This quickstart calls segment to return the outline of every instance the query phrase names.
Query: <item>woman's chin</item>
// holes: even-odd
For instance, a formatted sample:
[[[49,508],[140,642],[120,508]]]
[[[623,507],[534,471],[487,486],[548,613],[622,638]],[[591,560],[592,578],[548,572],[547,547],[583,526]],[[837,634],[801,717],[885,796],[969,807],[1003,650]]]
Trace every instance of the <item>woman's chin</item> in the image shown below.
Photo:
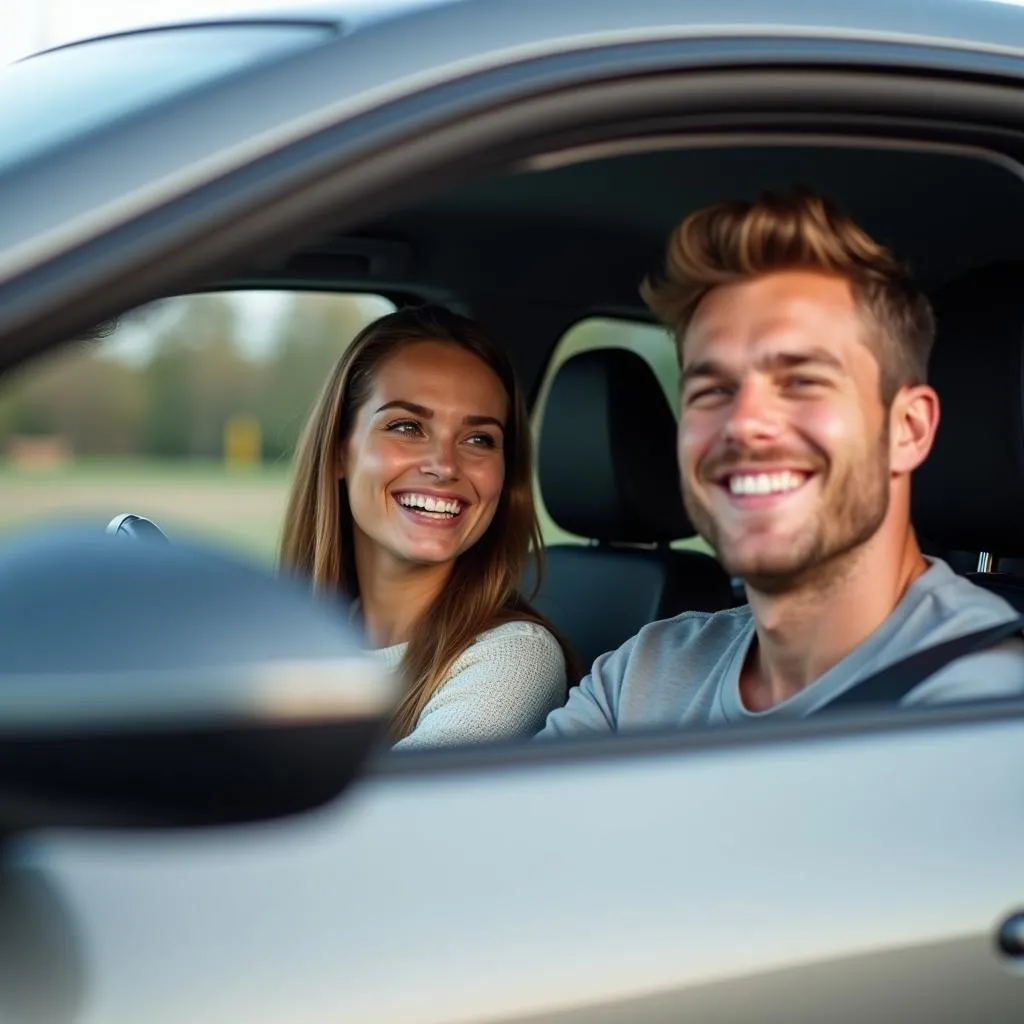
[[[427,568],[427,567],[443,565],[454,561],[459,552],[454,548],[431,546],[424,545],[407,548],[400,552],[396,552],[402,560],[412,567]]]

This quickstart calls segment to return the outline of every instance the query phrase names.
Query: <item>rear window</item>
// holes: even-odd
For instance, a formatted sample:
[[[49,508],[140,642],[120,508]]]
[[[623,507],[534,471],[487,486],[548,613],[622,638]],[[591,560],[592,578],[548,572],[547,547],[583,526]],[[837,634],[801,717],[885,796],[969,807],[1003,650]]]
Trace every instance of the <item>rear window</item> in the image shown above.
[[[78,44],[33,57],[0,71],[0,171],[77,136],[85,134],[126,115],[254,65],[315,45],[335,34],[331,25],[265,25],[186,27],[125,35]]]
[[[532,423],[535,443],[539,442],[545,407],[554,377],[562,365],[575,355],[595,349],[622,348],[637,353],[650,365],[663,389],[674,413],[678,414],[678,367],[673,343],[665,329],[648,323],[607,318],[589,318],[576,324],[558,342],[546,369],[534,408]],[[539,482],[535,481],[535,493],[543,538],[546,544],[571,543],[588,543],[588,539],[566,532],[552,520],[545,507]]]

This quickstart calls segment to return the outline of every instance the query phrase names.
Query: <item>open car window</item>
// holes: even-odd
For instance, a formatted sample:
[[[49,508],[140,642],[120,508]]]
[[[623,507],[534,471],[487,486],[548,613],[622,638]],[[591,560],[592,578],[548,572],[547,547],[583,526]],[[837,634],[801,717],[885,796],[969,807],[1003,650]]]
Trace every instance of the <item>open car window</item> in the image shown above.
[[[364,325],[395,308],[390,301],[378,295],[254,291],[212,293],[171,298],[137,310],[101,331],[96,339],[74,343],[6,378],[0,388],[0,488],[5,496],[0,514],[0,536],[45,518],[87,520],[101,526],[128,511],[151,519],[170,535],[199,535],[270,565],[276,556],[292,454],[307,415],[330,370],[346,346]]]

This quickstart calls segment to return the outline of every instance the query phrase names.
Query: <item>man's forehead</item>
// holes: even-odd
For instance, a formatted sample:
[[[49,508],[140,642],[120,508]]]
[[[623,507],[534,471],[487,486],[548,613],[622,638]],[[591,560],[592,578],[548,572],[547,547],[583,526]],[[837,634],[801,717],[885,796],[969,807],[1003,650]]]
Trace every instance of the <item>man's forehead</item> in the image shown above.
[[[863,342],[864,324],[848,282],[841,277],[805,272],[784,272],[713,289],[699,304],[681,342],[680,356],[683,367],[697,359],[763,357],[775,351],[814,349],[818,355],[829,352],[836,361],[845,362],[850,345]]]

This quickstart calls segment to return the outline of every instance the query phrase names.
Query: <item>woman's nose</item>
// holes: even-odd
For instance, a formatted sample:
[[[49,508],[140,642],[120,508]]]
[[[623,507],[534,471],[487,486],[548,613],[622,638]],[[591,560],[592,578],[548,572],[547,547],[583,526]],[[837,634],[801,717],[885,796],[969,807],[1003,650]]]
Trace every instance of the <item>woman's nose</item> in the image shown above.
[[[458,474],[456,448],[453,440],[439,437],[435,437],[428,446],[421,469],[424,474],[442,480],[454,479]]]

